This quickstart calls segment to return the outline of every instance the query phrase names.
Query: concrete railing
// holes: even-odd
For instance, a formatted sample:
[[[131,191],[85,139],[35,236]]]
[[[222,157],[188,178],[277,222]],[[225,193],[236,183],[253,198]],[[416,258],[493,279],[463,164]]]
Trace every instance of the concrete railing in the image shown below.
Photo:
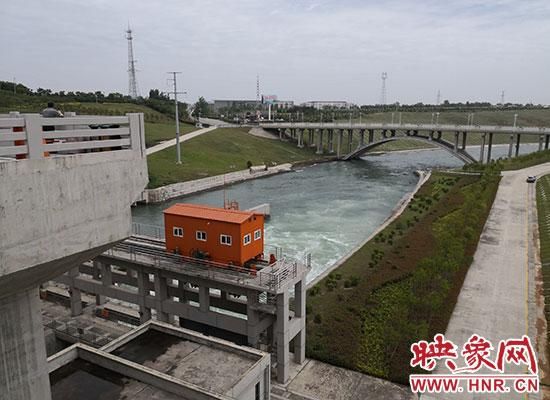
[[[486,125],[463,125],[420,123],[389,123],[327,122],[263,122],[258,125],[265,129],[288,129],[292,128],[299,129],[355,129],[359,130],[363,129],[386,130],[412,130],[435,131],[470,132],[510,134],[515,133],[519,134],[542,135],[550,135],[550,127],[544,127],[510,126]]]
[[[5,158],[28,159],[35,159],[53,156],[94,152],[115,151],[129,149],[141,152],[145,158],[145,146],[143,114],[139,113],[126,114],[125,116],[73,116],[62,118],[45,118],[37,114],[21,114],[13,112],[8,116],[0,116],[0,157]]]

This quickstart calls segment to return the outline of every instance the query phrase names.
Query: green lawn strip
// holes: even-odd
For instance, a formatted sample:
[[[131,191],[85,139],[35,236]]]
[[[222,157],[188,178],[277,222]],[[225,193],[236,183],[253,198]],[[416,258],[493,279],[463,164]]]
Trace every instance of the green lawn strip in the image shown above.
[[[170,139],[174,139],[176,135],[176,131],[175,122],[154,123],[146,122],[145,125],[145,133],[146,147],[151,147],[159,143]],[[192,132],[198,129],[194,125],[182,123],[180,123],[180,134],[184,135],[185,134]]]
[[[422,187],[404,213],[335,271],[308,291],[307,338],[307,353],[309,357],[406,384],[410,358],[409,346],[412,342],[427,338],[437,332],[444,332],[451,314],[498,185],[498,179],[492,170],[482,177],[470,176],[454,176],[437,173]]]
[[[149,189],[177,182],[187,181],[246,169],[249,161],[254,165],[266,165],[271,166],[277,164],[314,160],[319,158],[312,149],[307,148],[299,149],[294,143],[286,142],[258,137],[248,134],[248,128],[225,128],[213,130],[181,144],[182,164],[176,165],[176,150],[175,146],[148,156],[149,180]]]
[[[517,170],[548,162],[550,162],[550,150],[544,150],[518,156],[510,159],[508,158],[503,158],[493,161],[489,164],[481,164],[477,163],[467,164],[463,166],[463,170],[468,171],[483,171],[487,168],[502,170]]]
[[[545,316],[548,323],[550,320],[550,175],[545,175],[537,180],[536,188],[538,221],[539,228],[540,252],[542,266],[543,286],[543,291],[545,298]],[[550,357],[550,346],[547,346],[547,357]],[[547,330],[548,343],[550,343],[550,330]],[[548,377],[544,383],[550,384]]]

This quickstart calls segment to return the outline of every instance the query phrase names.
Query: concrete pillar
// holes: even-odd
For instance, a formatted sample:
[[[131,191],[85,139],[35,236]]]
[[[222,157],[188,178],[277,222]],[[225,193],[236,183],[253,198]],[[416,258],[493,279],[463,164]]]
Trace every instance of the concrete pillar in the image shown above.
[[[520,143],[520,135],[518,132],[516,135],[516,144],[515,153],[515,157],[518,157],[519,153]]]
[[[545,140],[545,150],[548,150],[549,149],[550,141],[550,135],[546,135]]]
[[[302,280],[295,284],[294,290],[295,294],[295,303],[294,305],[295,317],[301,319],[301,329],[297,335],[294,339],[294,361],[301,364],[305,361],[305,347],[306,337],[305,332],[306,326],[305,322],[306,318],[306,290],[305,280]]]
[[[359,139],[359,143],[358,147],[360,148],[364,146],[365,142],[365,129],[360,129],[359,133],[360,133]]]
[[[323,154],[323,129],[317,129],[317,149],[316,154]]]
[[[467,133],[468,132],[464,131],[462,137],[462,150],[465,150],[466,149],[467,137]]]
[[[163,311],[163,307],[164,301],[168,299],[167,287],[167,283],[166,278],[160,276],[160,273],[155,273],[154,280],[155,294],[157,317],[157,319],[162,322],[169,322],[169,315]]]
[[[442,131],[437,131],[437,140],[441,140],[442,136]]]
[[[343,138],[343,129],[338,129],[337,132],[337,157],[340,158],[342,153],[341,154],[341,149]]]
[[[203,286],[199,286],[199,303],[200,311],[203,312],[208,312],[210,307],[210,294],[209,287]]]
[[[92,275],[93,279],[98,281],[101,280],[101,263],[98,261],[93,261],[92,270]],[[96,305],[103,305],[106,301],[106,300],[105,296],[97,294],[95,297],[96,299]]]
[[[101,274],[102,282],[103,286],[109,287],[113,285],[111,265],[107,264],[100,263]]]
[[[511,133],[510,138],[508,153],[508,158],[512,158],[513,150],[514,139],[514,135],[512,134]]]
[[[486,139],[486,135],[487,134],[483,133],[481,135],[481,139],[480,154],[479,161],[482,165],[484,162],[485,142]]]
[[[303,148],[304,146],[303,141],[304,129],[298,129],[298,146],[299,148]]]
[[[329,129],[328,132],[328,151],[330,154],[334,153],[333,133],[333,129]]]
[[[247,337],[248,345],[252,347],[256,347],[258,343],[259,332],[256,332],[257,326],[259,322],[259,314],[255,308],[258,302],[258,293],[252,290],[247,292]]]
[[[539,135],[539,146],[538,151],[542,151],[543,149],[543,145],[544,137],[543,135]]]
[[[82,314],[82,302],[81,291],[75,287],[74,283],[70,284],[69,290],[70,304],[71,312],[71,316],[74,317]],[[68,273],[68,275],[71,279],[71,283],[75,278],[79,276],[79,268],[77,267],[72,269]]]
[[[309,147],[315,147],[316,145],[314,139],[314,129],[309,129],[309,138],[308,143]]]
[[[457,131],[455,132],[454,145],[454,151],[456,152],[458,151],[459,141],[459,134],[461,134]]]
[[[429,140],[433,140],[434,135],[434,131],[430,131],[428,135],[429,136]]]
[[[284,129],[280,128],[278,129],[279,133],[279,139],[282,140],[283,138]]]
[[[149,275],[138,269],[137,274],[138,293],[139,295],[138,299],[138,303],[140,310],[139,312],[140,316],[140,322],[142,324],[151,319],[151,309],[145,306],[145,300],[149,293],[147,288],[149,283]]]
[[[369,144],[374,142],[374,129],[369,129],[368,132],[368,142]]]
[[[51,395],[46,356],[46,349],[38,291],[38,287],[34,288],[0,299],[0,398],[8,400],[51,400]]]
[[[487,154],[487,163],[490,163],[491,159],[492,146],[493,136],[493,132],[489,133],[489,138]]]
[[[352,151],[352,147],[353,133],[353,129],[348,129],[348,153],[351,153]]]
[[[288,328],[289,328],[289,294],[287,290],[286,292],[281,293],[276,296],[276,308],[277,310],[275,328],[275,333],[277,345],[277,381],[282,384],[286,383],[289,377],[289,346],[290,336]]]

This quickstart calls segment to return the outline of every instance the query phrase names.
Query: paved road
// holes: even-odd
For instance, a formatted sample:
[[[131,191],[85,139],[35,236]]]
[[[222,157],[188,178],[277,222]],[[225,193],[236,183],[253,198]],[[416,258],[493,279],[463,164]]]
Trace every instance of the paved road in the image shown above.
[[[165,149],[176,145],[176,138],[169,140],[165,141],[159,144],[146,149],[146,154],[149,155]],[[215,125],[214,127],[203,128],[184,135],[180,135],[180,143],[191,139],[205,133],[210,131],[216,129]]]
[[[464,283],[445,335],[447,339],[452,340],[460,348],[475,333],[483,336],[497,346],[500,340],[513,337],[518,338],[528,334],[534,344],[536,336],[536,323],[535,274],[534,253],[536,249],[532,244],[532,231],[536,225],[533,214],[535,193],[533,184],[528,184],[524,181],[528,175],[543,175],[550,172],[550,162],[542,165],[516,171],[504,172],[500,185],[472,263]],[[508,394],[500,396],[463,394],[457,395],[423,396],[423,399],[447,399],[526,398],[521,395]],[[439,364],[436,373],[450,373],[445,367]],[[525,368],[520,366],[508,372],[525,373]],[[541,396],[529,396],[535,400]],[[491,371],[479,371],[487,373]]]

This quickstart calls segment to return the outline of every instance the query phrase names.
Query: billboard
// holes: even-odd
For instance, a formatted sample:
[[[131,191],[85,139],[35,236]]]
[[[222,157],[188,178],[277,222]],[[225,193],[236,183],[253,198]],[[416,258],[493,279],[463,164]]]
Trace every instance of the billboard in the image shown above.
[[[275,95],[262,95],[262,104],[272,104],[276,102],[277,100],[277,96]]]

